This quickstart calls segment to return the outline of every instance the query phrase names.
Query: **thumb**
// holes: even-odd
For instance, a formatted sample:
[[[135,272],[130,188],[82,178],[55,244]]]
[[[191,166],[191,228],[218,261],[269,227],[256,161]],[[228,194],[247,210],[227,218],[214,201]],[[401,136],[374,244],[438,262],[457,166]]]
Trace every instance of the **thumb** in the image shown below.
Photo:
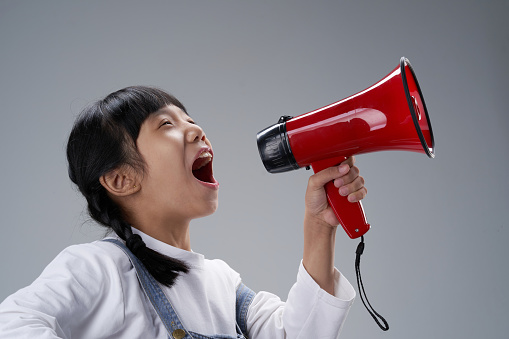
[[[314,189],[321,189],[327,183],[338,178],[343,176],[349,172],[350,166],[346,164],[341,164],[341,165],[330,167],[323,170],[311,176],[309,180],[309,188]]]

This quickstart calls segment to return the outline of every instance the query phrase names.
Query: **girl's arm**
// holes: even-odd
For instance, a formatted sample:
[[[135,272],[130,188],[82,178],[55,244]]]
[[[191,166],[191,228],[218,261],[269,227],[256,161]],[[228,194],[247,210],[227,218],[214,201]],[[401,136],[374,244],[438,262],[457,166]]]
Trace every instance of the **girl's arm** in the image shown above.
[[[334,260],[335,238],[336,231],[339,223],[332,209],[328,204],[324,186],[328,182],[334,180],[334,184],[338,189],[341,195],[348,196],[348,201],[355,202],[361,200],[366,196],[367,191],[364,185],[364,180],[359,174],[358,168],[354,165],[355,161],[355,157],[350,157],[338,166],[328,168],[311,176],[309,180],[305,198],[304,237],[304,245],[303,264],[309,274],[321,288],[334,296]]]
[[[356,293],[348,281],[334,266],[334,249],[336,229],[339,223],[327,201],[324,186],[327,182],[334,180],[336,186],[353,202],[362,199],[367,193],[364,183],[364,179],[360,177],[358,168],[354,166],[355,159],[351,157],[338,166],[326,169],[311,176],[309,180],[305,198],[304,237],[304,254],[297,277],[297,281],[290,291],[286,302],[282,302],[278,297],[266,292],[260,292],[254,298],[248,313],[248,326],[250,338],[336,338],[339,334]]]
[[[49,264],[38,278],[29,286],[22,289],[5,299],[0,305],[0,339],[23,338],[99,338],[101,333],[107,335],[122,325],[124,318],[124,302],[123,291],[118,272],[117,263],[113,261],[106,251],[94,244],[85,244],[72,246],[64,250]]]

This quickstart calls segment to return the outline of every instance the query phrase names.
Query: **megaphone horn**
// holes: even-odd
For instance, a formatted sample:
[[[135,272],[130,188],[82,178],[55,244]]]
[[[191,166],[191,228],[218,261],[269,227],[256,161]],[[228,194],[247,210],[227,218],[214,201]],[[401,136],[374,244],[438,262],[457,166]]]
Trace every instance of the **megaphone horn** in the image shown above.
[[[337,165],[350,156],[357,154],[391,150],[410,151],[427,154],[430,158],[434,158],[434,139],[427,109],[413,69],[408,59],[402,56],[399,66],[376,84],[356,94],[324,107],[295,117],[284,116],[275,124],[257,133],[257,142],[262,162],[269,173],[279,173],[310,166],[316,173],[328,167]],[[355,203],[348,202],[347,197],[340,196],[337,188],[330,181],[325,187],[329,203],[341,224],[350,238],[358,238],[367,232],[369,228],[361,202]]]

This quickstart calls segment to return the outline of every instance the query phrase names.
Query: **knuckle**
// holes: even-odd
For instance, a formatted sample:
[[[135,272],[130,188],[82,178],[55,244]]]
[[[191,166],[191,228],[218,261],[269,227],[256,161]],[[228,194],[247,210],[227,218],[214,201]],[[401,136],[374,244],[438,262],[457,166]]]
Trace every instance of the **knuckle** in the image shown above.
[[[353,166],[351,169],[351,171],[356,175],[354,176],[359,176],[360,171],[357,166]]]
[[[353,162],[352,157],[349,157],[345,159],[341,164],[343,165],[345,164],[349,166],[350,167],[354,166],[353,165]]]
[[[316,174],[313,174],[313,175],[309,177],[308,181],[308,185],[311,186],[313,185],[316,180]]]
[[[347,175],[349,183],[350,182],[356,181],[358,177],[358,171],[356,171],[353,167],[350,172]]]
[[[361,190],[363,188],[363,184],[361,180],[357,180],[356,183],[356,190]]]
[[[322,180],[321,178],[323,174],[324,173],[318,172],[320,173],[316,173],[309,177],[308,184],[308,186],[312,187],[316,187],[320,185],[321,185]]]
[[[358,178],[362,186],[364,186],[365,182],[365,179],[361,176],[358,177]]]

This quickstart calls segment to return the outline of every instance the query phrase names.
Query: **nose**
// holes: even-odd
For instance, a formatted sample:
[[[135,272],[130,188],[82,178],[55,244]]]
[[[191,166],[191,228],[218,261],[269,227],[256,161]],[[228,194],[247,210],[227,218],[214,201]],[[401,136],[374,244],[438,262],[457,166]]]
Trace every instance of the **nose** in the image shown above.
[[[187,142],[192,143],[205,140],[206,136],[202,128],[195,124],[189,123],[186,132],[186,140]]]

